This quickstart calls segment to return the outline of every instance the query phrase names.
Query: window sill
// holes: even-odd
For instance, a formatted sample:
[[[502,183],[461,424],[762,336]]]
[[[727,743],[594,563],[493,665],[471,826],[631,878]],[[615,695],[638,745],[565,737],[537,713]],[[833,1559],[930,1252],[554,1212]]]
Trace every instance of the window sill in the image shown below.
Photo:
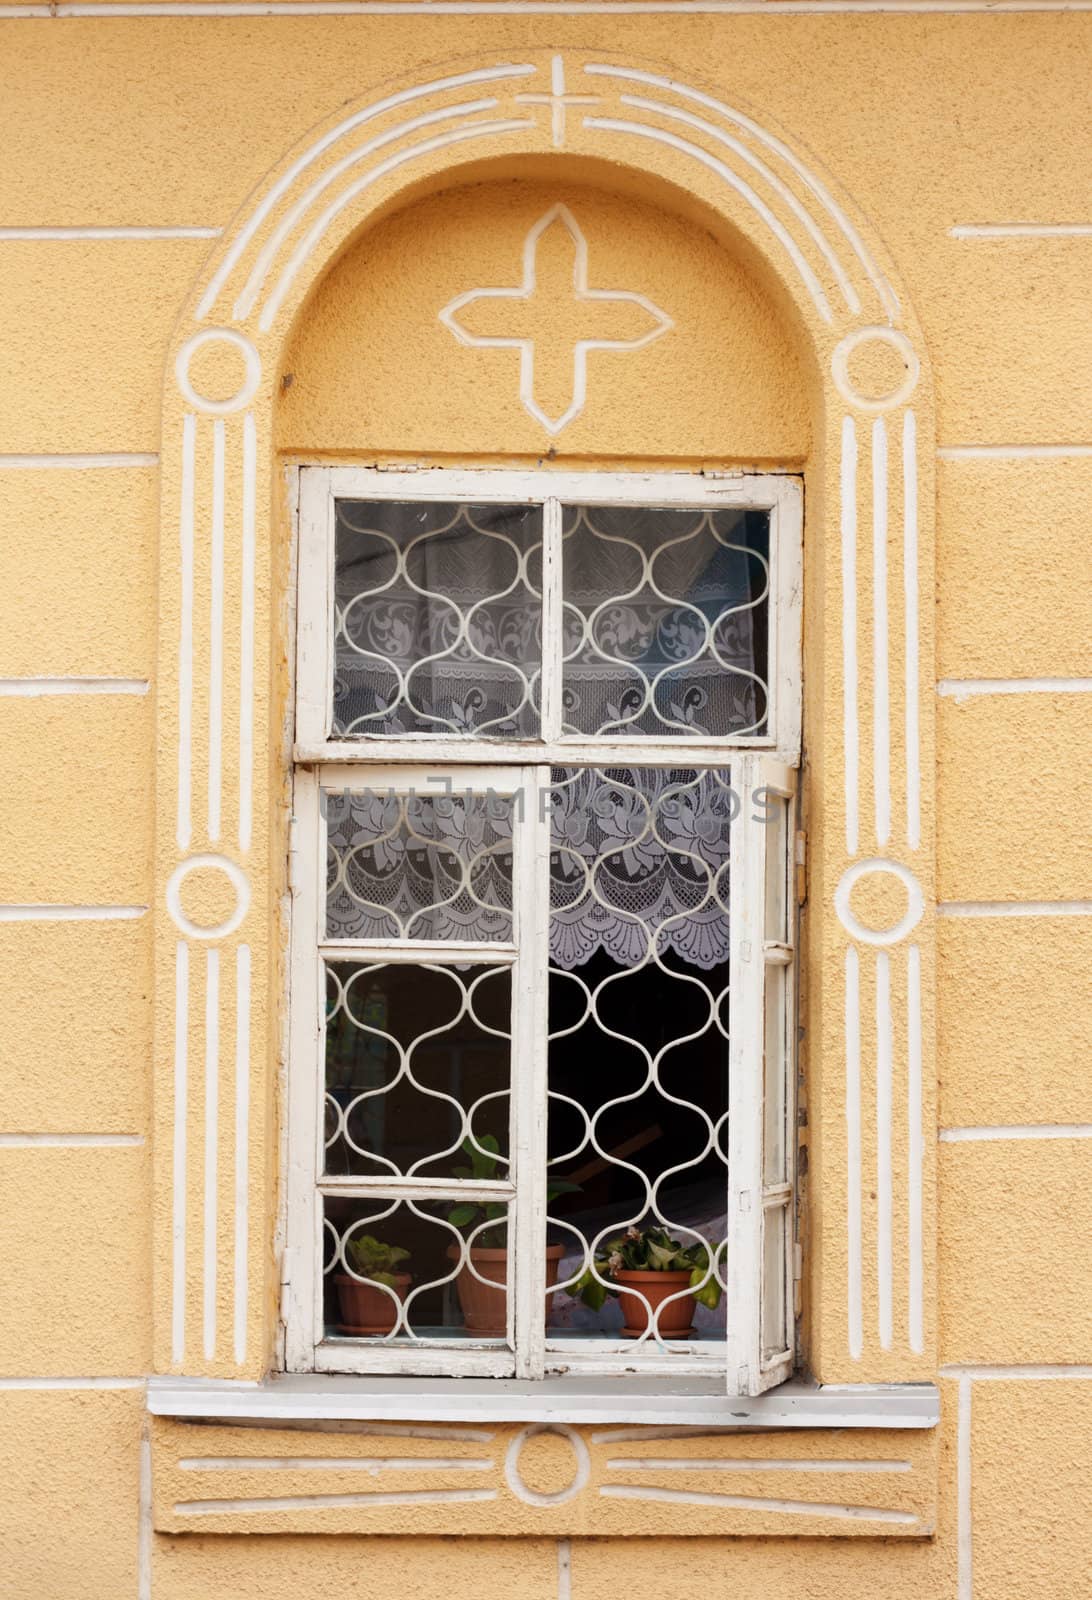
[[[728,1397],[705,1378],[645,1379],[562,1378],[538,1382],[498,1379],[398,1378],[285,1375],[254,1383],[166,1377],[149,1379],[146,1404],[153,1415],[178,1419],[276,1425],[345,1421],[450,1422],[678,1426],[739,1430],[834,1428],[923,1430],[935,1427],[939,1419],[939,1393],[933,1384],[820,1385],[794,1379],[756,1398]]]

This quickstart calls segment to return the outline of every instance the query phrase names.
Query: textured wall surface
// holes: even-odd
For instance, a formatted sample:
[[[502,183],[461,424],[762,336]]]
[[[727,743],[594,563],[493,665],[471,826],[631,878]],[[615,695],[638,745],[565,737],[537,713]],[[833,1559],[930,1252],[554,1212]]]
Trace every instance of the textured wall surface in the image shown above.
[[[623,1585],[700,1588],[727,1600],[782,1594],[797,1600],[1065,1600],[1092,1592],[1092,1137],[1092,729],[1090,587],[1092,359],[1092,17],[1078,12],[906,14],[752,6],[718,14],[494,13],[167,16],[141,4],[99,18],[2,0],[0,41],[0,765],[5,775],[0,861],[0,1482],[0,1588],[14,1600],[302,1600],[487,1590],[504,1600],[607,1600]],[[923,1351],[868,1349],[869,1375],[937,1377],[943,1418],[935,1435],[858,1450],[908,1460],[898,1499],[920,1516],[913,1538],[850,1537],[841,1523],[806,1522],[796,1539],[713,1501],[673,1539],[616,1500],[617,1522],[571,1540],[521,1502],[514,1537],[486,1537],[502,1501],[463,1538],[436,1538],[417,1510],[379,1519],[321,1510],[305,1532],[264,1512],[180,1534],[193,1481],[259,1498],[278,1469],[232,1470],[229,1460],[289,1450],[284,1435],[147,1422],[141,1380],[167,1364],[169,1204],[155,1172],[169,1128],[153,1040],[176,1003],[152,957],[174,760],[163,732],[177,666],[174,595],[160,580],[178,559],[177,487],[164,426],[165,370],[224,242],[311,131],[399,85],[506,61],[586,60],[605,51],[748,108],[854,210],[918,323],[936,407],[936,585],[921,597],[930,651],[920,666],[937,713],[936,759],[924,744],[929,932],[938,960],[923,1003],[936,1022],[936,1115],[929,1103],[926,1213],[938,1244],[928,1263]],[[688,468],[770,463],[805,472],[811,823],[819,850],[809,921],[808,1097],[815,1138],[809,1187],[808,1355],[832,1377],[855,1376],[845,1349],[846,1206],[841,1068],[842,952],[831,940],[840,759],[837,585],[824,577],[837,531],[837,422],[813,362],[820,340],[763,254],[737,195],[715,222],[709,164],[687,190],[677,145],[659,144],[663,172],[642,184],[630,152],[562,161],[546,137],[529,166],[518,149],[380,199],[368,229],[345,237],[284,328],[278,370],[262,376],[271,425],[262,504],[275,500],[285,459],[538,461],[551,443],[518,403],[514,353],[459,347],[435,314],[460,289],[515,280],[514,242],[558,199],[582,220],[597,284],[639,289],[673,316],[679,336],[628,354],[591,356],[587,412],[556,440],[558,463]],[[259,570],[257,608],[270,627],[257,692],[272,733],[255,805],[254,838],[279,850],[279,727],[285,684],[284,537]],[[277,1105],[254,1111],[251,1298],[249,1372],[270,1348]],[[271,1053],[277,1034],[276,939],[253,970]],[[766,1456],[847,1452],[846,1441],[771,1438],[733,1445]],[[182,909],[197,927],[222,919],[221,884],[192,880]],[[867,927],[898,915],[873,879],[850,902]],[[191,369],[202,395],[223,398],[240,379],[208,358]],[[872,808],[870,688],[862,679],[862,816]],[[225,1117],[219,1226],[230,1246],[232,1121]],[[198,516],[208,514],[212,430],[197,442]],[[865,1093],[865,1208],[874,1203],[874,1101]],[[861,504],[871,495],[870,419],[858,410]],[[865,1309],[875,1302],[878,1241],[866,1228]],[[849,371],[858,396],[891,379],[866,361]],[[241,660],[235,620],[225,644],[228,684],[237,695]],[[252,901],[268,929],[279,882],[270,875]],[[859,618],[873,622],[872,567],[860,565]],[[708,1501],[726,1474],[677,1474]],[[792,1468],[801,1501],[833,1494]],[[221,1329],[234,1313],[228,1279],[217,1283]],[[188,1455],[229,1462],[202,1474],[176,1464]],[[201,1151],[203,1105],[194,1097],[188,1131]],[[198,563],[196,606],[208,613],[209,575]],[[241,804],[229,758],[224,814]],[[198,677],[194,716],[208,713],[209,682]],[[285,1493],[305,1497],[308,1477],[297,1468]],[[908,1295],[901,1275],[894,1288],[900,1330]],[[333,1451],[310,1435],[293,1455]]]

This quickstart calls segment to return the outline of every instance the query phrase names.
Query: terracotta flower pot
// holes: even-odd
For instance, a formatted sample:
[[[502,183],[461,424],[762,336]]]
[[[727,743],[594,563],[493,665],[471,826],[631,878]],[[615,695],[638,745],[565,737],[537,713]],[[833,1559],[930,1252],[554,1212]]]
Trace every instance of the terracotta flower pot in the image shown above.
[[[394,1286],[390,1291],[369,1281],[361,1281],[345,1273],[335,1274],[341,1321],[338,1325],[338,1332],[351,1335],[388,1335],[396,1325],[398,1312],[396,1302],[392,1295],[402,1302],[413,1278],[408,1274],[394,1274]]]
[[[622,1269],[613,1274],[613,1282],[621,1288],[638,1291],[644,1299],[639,1298],[637,1293],[620,1293],[619,1298],[624,1317],[623,1337],[636,1338],[646,1333],[656,1309],[663,1307],[649,1337],[655,1338],[657,1331],[663,1339],[688,1337],[693,1331],[691,1326],[696,1304],[695,1295],[686,1294],[666,1305],[662,1303],[687,1286],[690,1279],[690,1271],[645,1271]]]
[[[473,1246],[469,1252],[471,1262],[478,1273],[490,1282],[482,1283],[464,1264],[455,1281],[465,1327],[468,1332],[490,1335],[504,1335],[507,1330],[508,1249]],[[552,1245],[546,1248],[546,1287],[556,1286],[564,1245]],[[459,1256],[458,1246],[452,1245],[446,1251],[450,1259],[457,1260]]]

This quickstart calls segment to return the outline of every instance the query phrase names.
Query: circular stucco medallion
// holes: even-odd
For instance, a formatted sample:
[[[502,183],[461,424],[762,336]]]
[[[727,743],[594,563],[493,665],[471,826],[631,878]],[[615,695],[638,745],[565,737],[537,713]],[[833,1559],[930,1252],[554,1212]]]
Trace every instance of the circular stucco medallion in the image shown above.
[[[845,336],[835,348],[832,358],[832,373],[835,385],[847,404],[868,412],[882,412],[903,404],[915,390],[920,374],[920,359],[906,335],[896,330],[877,326],[858,328]]]
[[[897,943],[908,935],[923,916],[924,900],[920,885],[912,872],[902,864],[878,857],[858,862],[847,869],[838,884],[834,898],[835,908],[840,921],[850,936],[869,945],[884,946]],[[865,926],[850,904],[854,888],[859,884],[866,884],[877,876],[891,876],[905,889],[906,907],[902,915],[887,926]]]
[[[504,1467],[506,1482],[513,1493],[527,1504],[544,1507],[561,1504],[577,1495],[586,1485],[590,1472],[590,1457],[586,1444],[576,1431],[563,1424],[540,1423],[527,1426],[514,1436],[507,1450]]]
[[[167,884],[166,901],[171,918],[180,931],[195,939],[211,940],[228,936],[240,926],[249,907],[250,890],[247,876],[237,864],[226,857],[206,853],[189,857],[176,867]]]
[[[186,401],[197,410],[214,415],[227,415],[249,405],[257,390],[261,374],[261,360],[253,344],[235,329],[213,328],[200,331],[189,339],[178,352],[175,367],[178,386]],[[218,391],[208,394],[196,386],[192,370],[195,359],[202,353],[216,360],[205,363],[209,370],[204,382]],[[222,387],[228,391],[223,394],[219,392]]]

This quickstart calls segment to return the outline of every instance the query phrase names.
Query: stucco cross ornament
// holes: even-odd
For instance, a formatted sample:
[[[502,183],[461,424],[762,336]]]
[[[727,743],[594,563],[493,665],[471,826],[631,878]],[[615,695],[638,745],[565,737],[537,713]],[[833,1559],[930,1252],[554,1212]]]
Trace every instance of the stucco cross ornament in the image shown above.
[[[673,320],[644,295],[632,291],[589,288],[587,240],[567,206],[558,203],[533,225],[524,241],[522,282],[515,288],[477,288],[459,295],[439,312],[440,321],[467,347],[516,349],[520,354],[520,399],[525,409],[552,435],[556,435],[583,410],[586,400],[588,352],[596,350],[624,352],[638,350],[673,328]]]

